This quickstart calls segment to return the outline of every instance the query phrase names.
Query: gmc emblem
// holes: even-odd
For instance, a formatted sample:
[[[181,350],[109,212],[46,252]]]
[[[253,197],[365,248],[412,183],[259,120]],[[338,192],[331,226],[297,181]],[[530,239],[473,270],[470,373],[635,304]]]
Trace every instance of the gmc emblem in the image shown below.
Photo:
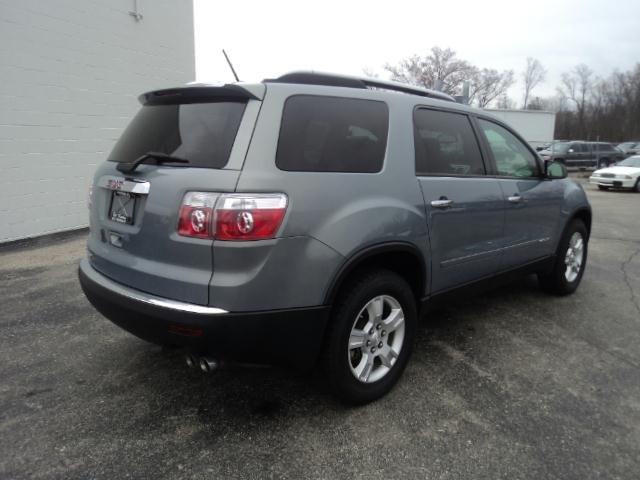
[[[107,188],[111,189],[112,190],[120,190],[124,183],[124,180],[120,179],[109,179],[107,182]]]

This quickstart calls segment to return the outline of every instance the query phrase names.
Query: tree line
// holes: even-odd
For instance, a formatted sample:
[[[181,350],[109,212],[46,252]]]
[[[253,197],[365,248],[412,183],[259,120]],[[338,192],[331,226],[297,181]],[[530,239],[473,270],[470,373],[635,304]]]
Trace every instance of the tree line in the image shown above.
[[[521,102],[517,102],[509,96],[508,92],[515,83],[517,74],[512,70],[499,70],[478,67],[467,61],[459,58],[454,50],[435,46],[426,56],[415,55],[403,60],[397,65],[386,64],[384,68],[394,80],[428,88],[435,88],[454,96],[462,96],[464,83],[468,82],[468,103],[481,108],[487,108],[548,110],[556,113],[555,139],[576,139],[621,142],[627,140],[640,140],[640,63],[627,72],[616,71],[604,78],[597,77],[587,65],[581,64],[562,74],[561,83],[556,88],[556,95],[544,98],[534,95],[535,88],[546,80],[547,71],[538,59],[527,58],[524,68],[519,74],[521,81]]]
[[[563,75],[562,84],[558,89],[558,94],[554,102],[557,106],[555,138],[562,139],[579,139],[607,141],[616,143],[626,141],[640,141],[640,63],[630,70],[625,72],[616,71],[605,78],[595,77],[590,69],[585,65],[578,65],[570,72]]]

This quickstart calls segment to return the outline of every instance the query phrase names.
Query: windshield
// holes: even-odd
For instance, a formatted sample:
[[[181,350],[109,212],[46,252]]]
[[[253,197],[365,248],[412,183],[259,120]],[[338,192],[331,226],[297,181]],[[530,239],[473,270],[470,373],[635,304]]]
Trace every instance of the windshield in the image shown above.
[[[143,106],[125,130],[108,157],[110,161],[131,163],[148,152],[158,152],[188,160],[189,166],[215,168],[223,168],[227,163],[246,104],[242,102],[226,102],[182,104],[152,105]],[[155,163],[154,158],[150,158],[143,163]]]
[[[569,143],[555,143],[551,145],[551,150],[554,152],[562,153],[566,153],[568,151],[569,147]]]
[[[627,142],[618,145],[618,148],[625,149],[634,147],[635,143],[631,142]]]
[[[634,156],[617,163],[617,166],[633,167],[637,167],[640,168],[640,156]]]

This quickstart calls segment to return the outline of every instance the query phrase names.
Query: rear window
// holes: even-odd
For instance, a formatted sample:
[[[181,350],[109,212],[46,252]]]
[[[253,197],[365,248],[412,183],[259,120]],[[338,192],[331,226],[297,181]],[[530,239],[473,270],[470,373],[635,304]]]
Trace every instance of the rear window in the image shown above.
[[[567,153],[570,147],[570,144],[566,143],[555,143],[551,145],[551,150],[556,153]]]
[[[613,151],[614,149],[612,145],[610,144],[600,144],[600,146],[599,150],[602,151]]]
[[[143,106],[125,130],[108,157],[110,161],[130,163],[148,152],[159,152],[189,160],[188,166],[215,168],[223,168],[227,163],[244,111],[246,102],[222,102],[181,104],[151,105]],[[152,158],[143,163],[156,163]]]
[[[574,153],[589,153],[591,147],[587,144],[580,143],[576,143],[571,145],[571,149],[573,149]]]
[[[384,102],[347,98],[299,95],[290,97],[285,103],[276,158],[276,166],[285,171],[348,172],[375,173],[382,169],[386,149],[388,126],[388,108]]]

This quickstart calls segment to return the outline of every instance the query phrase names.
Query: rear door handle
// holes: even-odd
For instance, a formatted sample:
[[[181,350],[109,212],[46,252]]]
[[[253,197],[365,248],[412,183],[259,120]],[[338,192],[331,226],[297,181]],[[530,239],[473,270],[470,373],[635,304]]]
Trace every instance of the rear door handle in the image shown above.
[[[435,200],[434,200],[430,203],[432,207],[441,209],[445,209],[449,208],[453,206],[453,200],[448,199],[446,197]]]
[[[520,203],[523,201],[523,197],[517,194],[508,197],[508,201],[512,203]]]

